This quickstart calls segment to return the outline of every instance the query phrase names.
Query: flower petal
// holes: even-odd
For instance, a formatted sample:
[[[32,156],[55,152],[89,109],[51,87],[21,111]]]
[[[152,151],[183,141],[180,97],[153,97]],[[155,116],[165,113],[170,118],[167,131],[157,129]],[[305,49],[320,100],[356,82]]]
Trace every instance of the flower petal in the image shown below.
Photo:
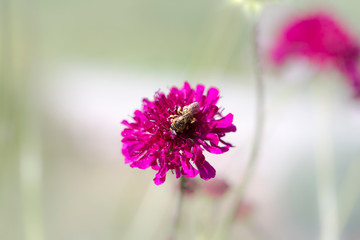
[[[164,168],[161,168],[157,174],[155,175],[154,182],[156,185],[160,185],[164,183],[166,179],[166,173],[168,169],[166,167],[162,167]]]
[[[228,151],[229,150],[229,146],[220,147],[212,144],[210,145],[206,143],[206,142],[199,139],[198,138],[198,142],[204,147],[204,149],[211,153],[217,154],[221,154]]]
[[[221,119],[213,121],[215,123],[215,127],[218,128],[226,128],[232,125],[233,119],[233,114],[230,113],[228,114],[224,117]]]
[[[209,106],[211,105],[215,105],[219,99],[220,95],[219,97],[219,90],[216,88],[212,87],[208,90],[206,98],[206,102],[205,104]]]
[[[205,89],[204,85],[199,85],[201,84],[197,85],[196,90],[196,102],[199,102],[202,106],[204,97],[203,94]]]
[[[203,161],[205,162],[201,165],[197,165],[197,167],[199,171],[200,177],[205,180],[208,180],[215,177],[216,173],[216,171],[207,161]]]
[[[187,177],[194,177],[198,175],[198,171],[193,167],[189,161],[189,159],[184,157],[180,157],[181,164],[182,168],[183,175]]]
[[[208,133],[210,134],[206,134],[205,139],[209,140],[211,142],[216,145],[218,145],[219,141],[219,139],[218,135],[213,133]]]
[[[145,169],[149,167],[155,163],[153,162],[157,160],[156,159],[154,156],[146,156],[146,154],[140,158],[136,161],[129,165],[133,168],[136,167],[140,169]]]

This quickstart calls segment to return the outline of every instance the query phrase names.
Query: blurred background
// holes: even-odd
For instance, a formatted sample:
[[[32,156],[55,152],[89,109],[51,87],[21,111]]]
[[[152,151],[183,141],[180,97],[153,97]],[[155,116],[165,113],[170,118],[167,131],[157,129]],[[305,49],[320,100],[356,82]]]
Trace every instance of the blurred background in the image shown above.
[[[134,110],[141,108],[142,97],[152,98],[157,89],[166,92],[173,86],[181,87],[186,79],[194,87],[199,83],[219,88],[222,96],[219,105],[225,108],[224,113],[234,113],[237,132],[228,135],[225,139],[236,146],[227,153],[215,156],[207,155],[209,161],[217,170],[217,177],[224,179],[229,183],[229,192],[238,185],[248,160],[255,123],[255,92],[252,42],[252,22],[241,1],[221,0],[153,0],[71,0],[1,0],[0,31],[0,240],[39,240],[166,239],[176,200],[176,179],[169,172],[166,183],[158,187],[153,183],[154,171],[133,169],[124,164],[121,148],[122,119],[130,120]],[[360,2],[355,0],[327,1],[279,1],[266,4],[260,20],[260,42],[262,51],[266,85],[266,117],[265,132],[259,158],[259,165],[245,195],[247,211],[237,220],[230,239],[335,239],[360,239],[360,189],[358,185],[360,178],[360,102],[351,98],[351,90],[337,71],[320,72],[306,62],[289,63],[286,68],[276,69],[267,61],[267,49],[273,40],[276,30],[286,17],[296,12],[311,9],[328,9],[340,16],[355,35],[359,37],[358,17]],[[200,193],[185,199],[182,224],[179,239],[208,239],[219,224],[217,217],[228,208],[226,194],[223,199],[213,199]]]

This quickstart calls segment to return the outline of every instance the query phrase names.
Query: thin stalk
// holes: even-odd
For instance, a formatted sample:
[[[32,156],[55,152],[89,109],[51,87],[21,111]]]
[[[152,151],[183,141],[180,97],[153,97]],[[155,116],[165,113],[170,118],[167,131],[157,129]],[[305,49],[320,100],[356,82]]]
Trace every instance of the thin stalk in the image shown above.
[[[22,65],[17,66],[17,71],[21,72],[19,79],[21,85],[18,86],[20,92],[18,98],[21,102],[21,119],[19,125],[20,136],[19,151],[19,163],[22,205],[24,234],[24,240],[42,240],[45,238],[44,233],[43,204],[43,180],[42,137],[40,120],[36,95],[38,91],[39,82],[36,80],[35,69],[38,55],[37,52],[38,48],[37,39],[38,28],[36,15],[37,11],[37,1],[27,0],[22,7],[18,6],[16,9],[19,13],[18,20],[22,27],[22,39],[20,41],[22,48]]]
[[[252,178],[255,171],[257,165],[259,152],[261,145],[264,125],[265,113],[265,106],[264,102],[265,96],[263,73],[259,45],[259,21],[255,20],[253,28],[253,34],[252,41],[254,56],[255,75],[256,101],[256,118],[254,134],[251,150],[248,162],[245,168],[244,174],[242,180],[239,185],[235,192],[235,196],[234,198],[233,205],[230,210],[229,218],[225,220],[225,228],[223,232],[221,239],[228,239],[229,234],[235,221],[237,212],[238,205],[243,199],[244,194]]]
[[[168,240],[174,240],[176,237],[177,232],[179,227],[180,221],[180,217],[183,203],[183,199],[185,186],[185,181],[186,181],[185,177],[181,177],[180,180],[180,185],[177,202],[174,215],[172,227],[171,231],[169,235]]]
[[[256,97],[256,119],[254,135],[251,152],[248,163],[245,169],[245,174],[242,181],[237,190],[238,199],[242,199],[242,195],[245,189],[253,175],[256,165],[261,144],[263,132],[264,124],[265,113],[264,98],[264,87],[263,72],[260,55],[259,42],[259,24],[257,20],[254,25],[253,36],[254,59],[255,71]]]
[[[344,178],[343,182],[339,190],[338,198],[339,214],[338,212],[339,222],[339,228],[338,226],[339,235],[344,232],[345,228],[350,221],[352,216],[356,211],[357,206],[360,196],[360,189],[355,183],[360,182],[360,174],[359,176],[360,168],[360,162],[358,161],[358,157],[354,157],[351,162],[350,166],[349,166]],[[360,151],[354,156],[360,156]]]
[[[338,197],[336,192],[335,183],[336,173],[334,163],[333,140],[333,136],[332,132],[333,128],[333,103],[330,101],[333,91],[330,86],[326,86],[322,85],[320,94],[318,91],[314,92],[316,120],[316,142],[315,157],[317,181],[318,209],[319,208],[320,240],[336,240],[340,239],[338,207]]]
[[[254,173],[256,167],[262,139],[264,124],[265,113],[264,98],[264,86],[263,73],[260,55],[259,44],[259,24],[257,20],[254,25],[253,36],[254,59],[255,71],[256,97],[256,119],[255,128],[252,146],[251,151],[247,165],[245,169],[244,175],[242,180],[239,186],[236,191],[236,204],[240,202],[243,198],[244,193]],[[233,217],[236,216],[234,211]]]

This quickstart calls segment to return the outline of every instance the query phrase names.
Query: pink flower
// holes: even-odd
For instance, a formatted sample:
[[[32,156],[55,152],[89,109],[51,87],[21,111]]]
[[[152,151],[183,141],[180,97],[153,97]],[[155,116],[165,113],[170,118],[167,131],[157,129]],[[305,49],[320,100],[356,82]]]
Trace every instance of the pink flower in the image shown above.
[[[358,66],[360,50],[359,44],[351,34],[331,15],[319,12],[295,18],[288,23],[281,31],[272,50],[271,55],[273,61],[279,65],[283,64],[290,56],[299,57],[304,57],[321,66],[328,64],[332,65],[342,72],[354,89],[357,96],[360,96],[360,76]]]
[[[133,122],[121,121],[126,127],[122,132],[122,152],[125,157],[125,163],[130,163],[130,167],[136,167],[142,169],[151,168],[157,171],[154,181],[157,186],[165,182],[166,175],[169,170],[175,174],[177,179],[181,176],[190,177],[194,177],[199,174],[202,179],[206,180],[215,177],[216,170],[206,161],[203,154],[203,150],[216,154],[227,152],[232,145],[222,140],[226,133],[236,131],[236,127],[232,124],[234,115],[230,114],[223,116],[218,106],[216,105],[219,99],[219,93],[218,89],[212,87],[204,95],[205,87],[197,84],[196,89],[192,89],[186,81],[182,89],[173,87],[167,95],[161,92],[156,93],[153,101],[144,98],[142,110],[136,110],[134,113]],[[185,124],[185,128],[176,132],[172,121],[185,114],[185,107],[193,103],[198,107],[196,109]],[[184,112],[178,111],[180,107]]]
[[[225,180],[221,179],[215,179],[213,180],[208,182],[204,187],[204,191],[210,196],[214,198],[218,198],[223,196],[228,190],[230,186],[229,185]]]

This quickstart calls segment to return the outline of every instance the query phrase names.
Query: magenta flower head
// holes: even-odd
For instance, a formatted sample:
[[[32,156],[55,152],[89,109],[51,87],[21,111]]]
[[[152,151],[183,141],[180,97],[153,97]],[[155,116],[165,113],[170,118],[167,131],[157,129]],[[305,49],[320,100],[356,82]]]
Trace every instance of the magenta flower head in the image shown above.
[[[360,55],[360,48],[356,39],[341,25],[339,21],[329,14],[318,12],[295,18],[286,24],[282,29],[271,52],[271,57],[274,62],[279,65],[283,64],[290,56],[299,57],[304,57],[321,66],[326,64],[330,64],[334,66],[343,73],[349,83],[354,89],[357,96],[360,96],[360,76],[358,67],[358,63]]]
[[[197,84],[196,89],[192,89],[186,81],[182,89],[173,87],[167,95],[161,92],[157,92],[154,97],[154,102],[144,98],[142,109],[134,112],[133,122],[121,121],[126,127],[122,132],[122,152],[125,157],[125,163],[130,163],[130,167],[136,167],[142,169],[146,169],[150,167],[158,172],[153,180],[157,186],[165,182],[166,175],[169,170],[175,174],[177,179],[181,176],[190,177],[194,177],[199,174],[202,179],[207,180],[215,177],[216,171],[205,159],[203,152],[205,150],[211,153],[220,154],[228,151],[232,145],[222,139],[227,132],[235,132],[236,128],[233,124],[233,115],[230,113],[224,116],[218,106],[216,105],[219,99],[219,90],[212,87],[204,95],[205,87]]]

